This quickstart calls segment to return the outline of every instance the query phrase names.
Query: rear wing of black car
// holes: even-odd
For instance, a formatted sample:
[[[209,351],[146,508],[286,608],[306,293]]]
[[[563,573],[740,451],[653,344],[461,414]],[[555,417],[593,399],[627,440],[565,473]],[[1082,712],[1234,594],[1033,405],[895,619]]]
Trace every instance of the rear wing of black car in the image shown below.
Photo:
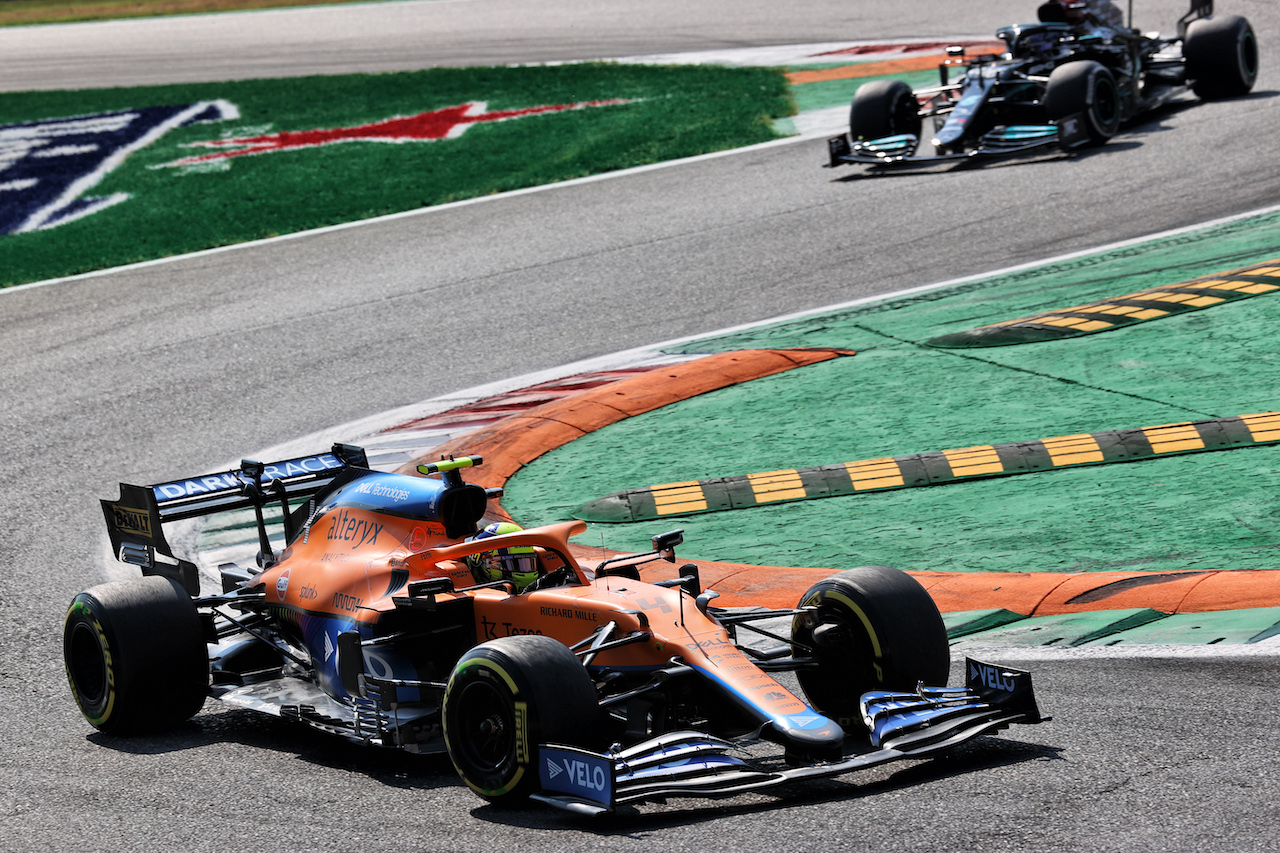
[[[120,483],[120,496],[116,501],[101,500],[113,554],[120,561],[142,567],[143,574],[161,574],[180,581],[193,597],[200,589],[194,564],[176,558],[164,535],[163,524],[225,511],[253,508],[256,512],[261,550],[258,561],[263,564],[273,559],[263,517],[263,507],[270,503],[278,503],[282,510],[287,540],[292,539],[298,516],[290,511],[290,502],[316,494],[351,469],[369,469],[364,448],[336,443],[329,452],[268,463],[244,459],[239,469],[145,486]],[[169,558],[173,563],[157,559],[157,554]]]

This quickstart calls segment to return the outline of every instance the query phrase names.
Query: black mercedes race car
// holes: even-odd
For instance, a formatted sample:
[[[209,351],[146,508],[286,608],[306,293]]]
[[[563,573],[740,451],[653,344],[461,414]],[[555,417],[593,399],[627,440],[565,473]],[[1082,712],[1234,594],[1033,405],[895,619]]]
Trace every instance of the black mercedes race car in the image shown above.
[[[828,139],[829,165],[864,164],[880,168],[913,166],[1005,156],[1051,145],[1070,149],[1103,144],[1115,135],[1122,122],[1157,108],[1189,90],[1204,100],[1242,96],[1252,90],[1259,68],[1255,34],[1248,20],[1234,15],[1213,16],[1213,0],[1193,0],[1174,37],[1140,33],[1128,27],[1106,25],[1095,18],[1082,0],[1055,0],[1041,6],[1039,23],[1002,27],[995,35],[1007,45],[1005,53],[966,57],[963,47],[948,48],[948,57],[940,67],[940,86],[914,91],[901,80],[883,79],[861,85],[852,99],[849,134]],[[933,119],[932,154],[921,153],[922,127],[924,119]]]

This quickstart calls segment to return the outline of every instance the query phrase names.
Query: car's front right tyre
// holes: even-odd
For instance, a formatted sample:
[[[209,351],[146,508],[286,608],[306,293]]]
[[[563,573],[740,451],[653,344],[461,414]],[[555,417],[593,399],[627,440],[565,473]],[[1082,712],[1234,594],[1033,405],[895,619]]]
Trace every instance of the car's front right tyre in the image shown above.
[[[793,617],[791,639],[795,658],[812,660],[812,665],[797,670],[797,679],[812,706],[851,732],[862,726],[859,702],[864,693],[872,691],[914,691],[920,681],[931,686],[944,686],[950,669],[950,654],[946,628],[936,605],[922,585],[907,573],[887,566],[864,566],[839,573],[814,584],[802,597],[797,606],[806,612]]]
[[[897,135],[908,134],[919,137],[922,126],[918,100],[909,86],[902,81],[886,79],[863,84],[856,91],[850,107],[850,134],[853,141],[877,139]]]

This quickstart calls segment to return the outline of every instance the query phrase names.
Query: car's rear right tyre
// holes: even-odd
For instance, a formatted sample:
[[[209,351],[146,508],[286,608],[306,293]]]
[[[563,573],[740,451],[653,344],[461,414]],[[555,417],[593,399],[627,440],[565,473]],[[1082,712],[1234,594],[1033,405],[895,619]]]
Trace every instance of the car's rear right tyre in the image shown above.
[[[191,718],[201,707],[208,692],[209,663],[202,622],[195,606],[180,584],[164,577],[152,576],[98,585],[75,596],[65,617],[63,644],[66,673],[75,700],[87,720],[99,730],[113,734],[147,733],[169,727]]]
[[[1251,91],[1258,75],[1258,53],[1256,36],[1248,20],[1234,15],[1226,15],[1199,19],[1191,22],[1188,26],[1183,46],[1187,77],[1196,95],[1206,100],[1239,97]]]
[[[861,85],[856,91],[850,108],[850,131],[852,140],[869,140],[904,134],[920,135],[922,123],[919,113],[919,102],[909,86],[900,80],[878,80]]]
[[[1122,115],[1121,99],[1116,81],[1110,70],[1098,62],[1090,60],[1078,60],[1058,66],[1050,75],[1044,95],[1044,107],[1050,121],[1057,123],[1075,116],[1080,116],[1087,144],[1100,145],[1111,139],[1118,131]]]

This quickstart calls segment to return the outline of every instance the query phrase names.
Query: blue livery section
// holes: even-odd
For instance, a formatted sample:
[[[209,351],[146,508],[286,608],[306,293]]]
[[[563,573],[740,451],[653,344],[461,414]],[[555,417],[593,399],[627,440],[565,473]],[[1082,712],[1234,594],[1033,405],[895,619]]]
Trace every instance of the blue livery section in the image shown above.
[[[628,782],[647,782],[655,780],[666,781],[675,773],[683,775],[714,774],[727,769],[749,769],[749,765],[744,761],[734,756],[720,753],[698,754],[692,757],[682,758],[626,772],[623,777]]]
[[[350,507],[434,519],[439,517],[441,497],[448,488],[441,480],[386,473],[371,473],[340,488],[328,501],[329,507]]]
[[[0,143],[7,151],[0,163],[0,188],[6,201],[0,207],[0,234],[21,233],[47,229],[94,214],[130,198],[126,192],[94,197],[86,194],[135,152],[155,142],[172,129],[194,123],[215,122],[239,117],[237,107],[225,101],[219,100],[180,105],[151,107],[12,124],[0,125]]]
[[[807,706],[805,711],[793,714],[771,714],[741,691],[731,682],[725,679],[712,669],[698,666],[697,670],[710,680],[722,686],[726,693],[734,698],[757,719],[769,722],[777,733],[789,744],[807,750],[828,750],[839,751],[844,741],[844,731],[838,723]]]
[[[297,619],[317,674],[326,691],[337,698],[349,700],[357,704],[368,704],[369,700],[349,693],[342,684],[337,651],[339,634],[350,631],[358,631],[365,640],[373,635],[369,627],[353,621],[305,611],[298,614]],[[363,647],[363,670],[370,675],[383,679],[415,681],[422,677],[410,659],[400,652],[393,644]],[[400,685],[388,692],[387,697],[395,701],[408,703],[422,701],[424,697],[420,688]]]

